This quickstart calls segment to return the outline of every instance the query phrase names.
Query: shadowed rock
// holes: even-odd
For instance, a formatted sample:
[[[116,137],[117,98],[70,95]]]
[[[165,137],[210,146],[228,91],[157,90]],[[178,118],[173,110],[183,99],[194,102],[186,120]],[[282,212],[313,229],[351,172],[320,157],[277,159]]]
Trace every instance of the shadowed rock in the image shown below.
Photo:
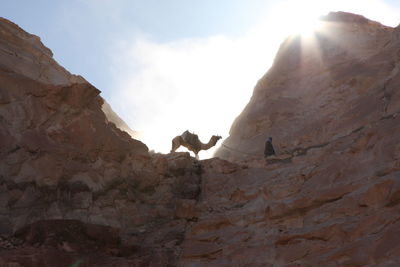
[[[400,115],[400,74],[400,31],[352,14],[340,12],[330,14],[325,18],[327,25],[311,42],[292,36],[283,43],[272,67],[256,86],[252,99],[232,126],[230,137],[224,142],[233,150],[219,149],[219,157],[198,162],[187,153],[158,154],[148,155],[146,146],[120,130],[108,121],[101,109],[103,103],[98,90],[80,78],[69,74],[51,58],[51,53],[38,39],[5,20],[0,20],[0,187],[0,266],[70,266],[77,263],[86,266],[400,266]],[[265,160],[262,155],[267,134],[273,136],[279,156]]]

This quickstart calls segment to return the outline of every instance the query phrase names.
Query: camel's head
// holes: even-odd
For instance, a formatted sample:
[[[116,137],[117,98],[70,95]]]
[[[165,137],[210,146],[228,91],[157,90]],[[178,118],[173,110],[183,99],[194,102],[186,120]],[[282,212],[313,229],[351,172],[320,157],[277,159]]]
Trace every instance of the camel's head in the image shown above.
[[[212,137],[216,142],[221,139],[222,139],[222,137],[218,135],[213,135]]]

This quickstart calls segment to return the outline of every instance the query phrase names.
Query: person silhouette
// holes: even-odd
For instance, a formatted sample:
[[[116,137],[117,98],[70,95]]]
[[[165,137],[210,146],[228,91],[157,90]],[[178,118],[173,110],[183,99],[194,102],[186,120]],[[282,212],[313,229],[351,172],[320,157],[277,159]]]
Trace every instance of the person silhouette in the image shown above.
[[[268,156],[275,155],[275,151],[272,144],[272,137],[270,137],[266,140],[264,152],[264,157],[267,158]]]

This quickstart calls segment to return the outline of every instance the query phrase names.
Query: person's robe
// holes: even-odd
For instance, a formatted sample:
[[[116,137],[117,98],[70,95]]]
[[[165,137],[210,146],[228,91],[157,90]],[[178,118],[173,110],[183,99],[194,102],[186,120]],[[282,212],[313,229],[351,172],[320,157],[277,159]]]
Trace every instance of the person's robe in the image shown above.
[[[275,151],[273,147],[272,142],[269,140],[267,140],[265,144],[264,155],[266,157],[273,155],[275,155]]]

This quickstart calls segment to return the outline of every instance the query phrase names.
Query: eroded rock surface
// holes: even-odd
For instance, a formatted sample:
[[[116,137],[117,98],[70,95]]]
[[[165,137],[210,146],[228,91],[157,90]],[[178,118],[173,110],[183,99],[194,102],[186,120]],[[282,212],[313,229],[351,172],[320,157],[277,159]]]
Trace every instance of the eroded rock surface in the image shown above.
[[[340,12],[332,13],[325,17],[325,26],[315,34],[313,38],[303,38],[299,36],[289,37],[282,45],[270,70],[260,79],[248,104],[232,125],[229,136],[217,154],[222,158],[234,160],[252,157],[258,158],[262,155],[265,141],[271,135],[278,155],[291,155],[315,147],[322,146],[387,117],[394,116],[399,112],[399,86],[400,28],[390,28],[356,15]]]
[[[181,266],[281,266],[396,266],[400,264],[399,210],[400,158],[400,72],[400,28],[389,28],[356,15],[340,12],[325,16],[326,26],[310,41],[297,37],[291,37],[283,43],[271,69],[258,83],[251,100],[232,126],[230,136],[216,155],[237,162],[237,167],[229,167],[230,171],[217,171],[215,160],[211,160],[202,178],[203,189],[199,206],[204,210],[196,224],[187,232],[182,257]],[[278,156],[262,160],[264,143],[268,136],[274,137],[274,142]]]
[[[86,81],[80,76],[73,75],[71,74],[61,66],[54,61],[52,51],[44,46],[38,36],[30,34],[26,32],[10,21],[0,18],[0,68],[13,72],[44,83],[56,85],[69,85],[73,83],[85,83]]]
[[[36,76],[37,66],[19,60],[14,67],[10,56],[0,49],[0,58],[5,57],[0,64],[0,266],[157,266],[400,266],[400,77],[399,73],[400,29],[386,27],[356,15],[339,12],[326,16],[327,27],[317,35],[315,42],[306,42],[294,36],[284,42],[270,71],[260,80],[248,105],[232,127],[231,135],[219,153],[220,157],[198,162],[187,153],[149,154],[146,146],[115,127],[102,112],[102,100],[97,89],[81,79],[77,81],[51,58],[51,54],[40,42],[8,21],[0,20],[1,46],[8,51],[26,51],[27,58],[35,58],[36,49],[47,55],[48,75]],[[264,159],[262,155],[264,140],[273,135],[278,156]]]
[[[400,238],[398,232],[400,228],[400,182],[399,117],[391,118],[380,121],[369,128],[351,134],[321,148],[310,149],[306,155],[294,157],[290,162],[276,162],[265,165],[261,162],[251,161],[244,165],[214,159],[204,162],[202,168],[205,172],[202,176],[202,194],[197,207],[201,210],[199,219],[186,234],[180,266],[395,266],[400,264]]]
[[[134,257],[125,266],[149,264],[157,265],[167,262],[176,263],[189,214],[185,213],[185,207],[197,199],[200,192],[199,165],[186,153],[178,153],[169,156],[149,155],[147,146],[132,138],[108,120],[102,110],[103,100],[99,95],[100,91],[82,79],[67,72],[52,59],[50,50],[43,46],[38,38],[25,32],[14,24],[3,19],[0,22],[1,43],[0,49],[0,234],[5,238],[3,250],[0,254],[1,262],[16,262],[25,266],[55,266],[51,259],[57,259],[58,255],[63,259],[58,266],[70,266],[72,262],[79,260],[88,248],[84,236],[80,245],[77,239],[67,239],[74,234],[67,231],[65,240],[61,237],[53,242],[44,241],[58,236],[67,222],[76,222],[85,228],[110,227],[118,233],[118,247],[114,249],[113,244],[103,245],[118,252],[106,253],[102,250],[95,252],[101,256],[92,255],[90,261],[84,260],[82,266],[105,266],[116,257]],[[32,224],[35,229],[59,229],[54,232],[39,231],[43,237],[32,246],[30,237],[23,234],[20,246],[11,251],[7,244],[13,234]],[[95,261],[97,257],[104,258],[103,262]],[[64,246],[63,241],[70,242]]]

